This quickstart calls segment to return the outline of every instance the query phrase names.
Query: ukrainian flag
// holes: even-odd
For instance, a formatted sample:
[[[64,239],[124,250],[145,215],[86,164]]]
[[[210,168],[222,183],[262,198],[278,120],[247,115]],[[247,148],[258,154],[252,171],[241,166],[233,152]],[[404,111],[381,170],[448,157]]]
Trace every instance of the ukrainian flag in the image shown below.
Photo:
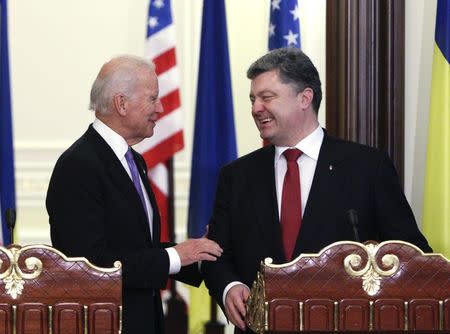
[[[188,223],[188,234],[190,238],[198,238],[204,235],[214,206],[214,196],[219,172],[221,167],[237,158],[233,108],[232,93],[227,32],[225,0],[204,0],[203,5],[202,26],[199,67],[193,147],[192,157]],[[204,333],[204,327],[210,316],[210,297],[204,284],[198,289],[190,287],[189,320],[190,334]]]
[[[426,171],[424,191],[423,231],[434,251],[441,253],[450,259],[450,63],[450,0],[438,0],[437,6],[434,53],[432,73],[432,81],[429,122]]]

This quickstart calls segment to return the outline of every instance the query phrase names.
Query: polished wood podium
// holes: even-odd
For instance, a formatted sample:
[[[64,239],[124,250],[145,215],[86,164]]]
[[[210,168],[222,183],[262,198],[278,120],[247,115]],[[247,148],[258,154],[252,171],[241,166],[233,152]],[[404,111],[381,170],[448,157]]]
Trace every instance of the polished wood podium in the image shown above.
[[[341,241],[330,245],[317,254],[303,254],[291,262],[279,265],[273,264],[271,259],[266,259],[261,265],[261,269],[253,285],[247,305],[247,326],[257,333],[280,332],[344,332],[348,331],[361,332],[415,331],[421,333],[450,333],[450,261],[440,254],[425,254],[417,247],[407,242],[397,241],[359,243],[348,241]]]
[[[122,293],[121,266],[120,262],[116,262],[113,268],[103,268],[97,267],[90,263],[84,258],[69,258],[54,248],[44,245],[30,245],[22,247],[17,245],[11,245],[6,248],[0,246],[0,333],[11,334],[69,334],[112,334],[121,332]]]

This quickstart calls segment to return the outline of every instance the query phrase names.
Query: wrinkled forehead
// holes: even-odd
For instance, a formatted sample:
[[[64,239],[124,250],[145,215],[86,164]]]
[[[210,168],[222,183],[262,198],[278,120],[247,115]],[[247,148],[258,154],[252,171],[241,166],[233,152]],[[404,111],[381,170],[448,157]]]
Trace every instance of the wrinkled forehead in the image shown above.
[[[142,69],[144,70],[139,71],[136,73],[137,79],[137,83],[138,89],[142,89],[148,92],[153,95],[158,95],[159,91],[159,85],[158,78],[154,70],[151,71],[147,69]]]
[[[295,87],[291,84],[285,83],[281,80],[278,70],[270,70],[272,71],[267,71],[260,74],[251,80],[250,89],[250,95],[257,95],[267,91],[275,92],[281,90],[291,90],[295,91]]]

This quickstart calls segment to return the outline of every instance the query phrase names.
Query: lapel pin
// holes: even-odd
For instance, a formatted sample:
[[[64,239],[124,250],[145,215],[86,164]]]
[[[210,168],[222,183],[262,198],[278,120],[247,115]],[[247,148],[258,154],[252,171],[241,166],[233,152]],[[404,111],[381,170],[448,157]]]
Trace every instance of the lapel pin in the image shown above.
[[[329,165],[329,169],[330,171],[333,170],[333,165]]]

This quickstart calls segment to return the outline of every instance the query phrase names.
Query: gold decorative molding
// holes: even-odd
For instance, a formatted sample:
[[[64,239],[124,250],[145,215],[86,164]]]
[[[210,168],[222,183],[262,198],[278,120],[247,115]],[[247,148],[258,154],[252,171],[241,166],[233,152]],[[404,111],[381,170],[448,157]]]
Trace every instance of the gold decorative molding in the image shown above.
[[[5,253],[9,260],[9,267],[5,271],[0,273],[0,278],[5,284],[6,293],[10,295],[13,299],[17,299],[18,295],[22,294],[23,287],[25,282],[24,279],[28,280],[33,279],[39,276],[42,272],[43,267],[41,261],[35,257],[30,257],[25,259],[25,264],[27,269],[34,272],[28,273],[24,273],[20,268],[18,264],[18,260],[20,256],[24,249],[13,245],[10,249],[1,247],[0,250]],[[3,266],[3,262],[0,258],[0,268],[4,267]]]
[[[407,331],[412,324],[409,318],[409,301],[412,297],[396,294],[398,289],[394,289],[393,295],[389,294],[391,283],[397,280],[401,281],[403,273],[407,268],[400,265],[400,261],[410,261],[420,257],[420,263],[430,263],[430,268],[436,268],[436,263],[441,264],[446,268],[450,261],[439,253],[425,253],[416,246],[408,242],[396,240],[392,240],[379,243],[372,241],[362,243],[351,241],[342,241],[336,242],[324,248],[319,253],[304,253],[288,263],[274,264],[273,259],[268,257],[264,259],[257,277],[253,284],[247,306],[246,322],[248,327],[258,334],[265,333],[289,326],[289,332],[306,331],[309,323],[305,323],[306,301],[310,299],[327,299],[334,303],[333,311],[334,319],[327,320],[326,328],[331,328],[334,321],[334,331],[339,331],[344,317],[346,310],[342,309],[348,302],[342,304],[343,300],[356,298],[366,300],[368,305],[364,305],[364,316],[368,331],[376,331],[379,325],[375,320],[381,311],[375,307],[377,300],[396,298],[404,302],[403,319],[402,327]],[[278,305],[292,305],[292,300],[298,303],[297,310],[299,317],[294,319],[294,323],[287,325],[270,306],[273,301]],[[327,290],[330,286],[324,277],[330,277],[341,280],[346,283],[355,294],[348,296],[344,293],[331,293]],[[446,329],[444,302],[448,297],[440,291],[432,295],[439,299],[439,330]],[[314,289],[320,289],[320,284],[323,284],[325,291],[313,291],[312,295],[305,286],[309,285],[314,273],[319,272],[323,273]],[[327,261],[331,261],[331,270],[324,270]],[[429,298],[424,291],[419,298]],[[426,272],[420,278],[421,282],[426,279]],[[304,270],[309,275],[298,275]],[[329,312],[331,306],[327,305]],[[269,319],[269,310],[271,315]]]
[[[267,326],[266,322],[267,322],[266,316],[265,316],[267,312],[265,304],[265,288],[264,284],[263,275],[258,271],[257,278],[252,287],[251,292],[246,304],[247,312],[247,324],[250,329],[257,333],[262,334]]]
[[[399,258],[393,254],[387,254],[382,257],[382,263],[384,267],[390,269],[384,270],[379,267],[376,261],[376,256],[380,245],[375,245],[370,243],[361,247],[367,252],[368,260],[364,268],[360,270],[353,269],[361,266],[361,256],[357,254],[348,255],[344,260],[344,266],[345,270],[350,276],[357,277],[362,276],[362,286],[364,291],[370,296],[376,295],[380,288],[381,277],[386,277],[391,276],[398,271],[400,263]]]
[[[43,272],[43,265],[41,260],[34,256],[26,258],[24,261],[26,268],[31,272],[29,273],[23,272],[19,266],[19,259],[23,253],[31,249],[47,250],[59,255],[66,261],[73,261],[71,262],[81,261],[92,268],[105,273],[111,273],[120,269],[121,265],[120,261],[115,261],[112,268],[104,268],[96,266],[83,257],[67,257],[61,252],[51,246],[38,244],[39,245],[30,245],[22,247],[18,245],[12,245],[7,248],[0,246],[0,253],[5,254],[9,261],[9,266],[4,270],[4,261],[0,258],[0,284],[4,282],[6,293],[16,300],[21,295],[24,288],[25,280],[29,280],[37,278]]]
[[[336,246],[345,245],[354,245],[364,249],[368,246],[368,245],[353,241],[339,241],[331,244],[327,246],[317,253],[301,253],[298,257],[294,259],[289,262],[280,264],[274,264],[273,259],[269,257],[265,258],[263,262],[263,266],[270,268],[286,268],[290,267],[301,259],[304,258],[317,258],[328,251],[330,249]],[[450,263],[450,259],[448,259],[441,253],[425,253],[418,247],[410,243],[404,241],[398,240],[391,240],[387,241],[383,241],[377,245],[377,250],[389,244],[402,244],[406,246],[414,249],[418,251],[422,256],[429,257],[433,257],[438,256]]]

